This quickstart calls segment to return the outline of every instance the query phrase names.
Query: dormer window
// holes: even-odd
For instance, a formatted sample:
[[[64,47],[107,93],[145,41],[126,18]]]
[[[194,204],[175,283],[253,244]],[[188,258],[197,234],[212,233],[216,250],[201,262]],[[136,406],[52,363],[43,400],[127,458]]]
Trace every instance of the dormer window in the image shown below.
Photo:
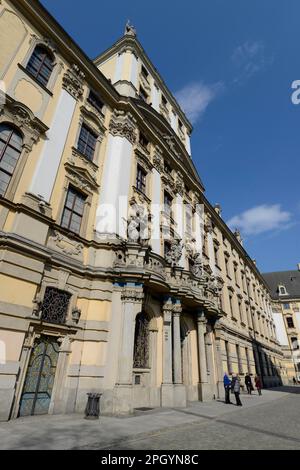
[[[145,79],[148,80],[149,76],[149,74],[145,67],[142,65],[141,70],[141,72]]]
[[[101,113],[102,113],[103,107],[104,105],[100,98],[96,93],[91,90],[89,94],[88,101],[93,107]]]
[[[162,95],[161,100],[162,106],[166,108],[167,106],[167,101],[164,95]]]
[[[279,284],[278,289],[279,296],[285,295],[289,295],[288,294],[286,290],[286,287],[284,285],[280,285]]]
[[[141,85],[140,88],[139,94],[142,99],[147,103],[148,101],[148,95],[144,88]]]

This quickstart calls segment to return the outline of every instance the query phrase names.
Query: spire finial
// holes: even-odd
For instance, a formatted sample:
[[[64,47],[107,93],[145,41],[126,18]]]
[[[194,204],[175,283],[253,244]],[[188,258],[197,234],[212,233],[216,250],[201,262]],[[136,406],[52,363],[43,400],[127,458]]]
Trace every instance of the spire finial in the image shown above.
[[[130,20],[128,19],[126,24],[125,27],[124,35],[133,36],[135,37],[136,35],[136,30],[133,25],[130,24]]]

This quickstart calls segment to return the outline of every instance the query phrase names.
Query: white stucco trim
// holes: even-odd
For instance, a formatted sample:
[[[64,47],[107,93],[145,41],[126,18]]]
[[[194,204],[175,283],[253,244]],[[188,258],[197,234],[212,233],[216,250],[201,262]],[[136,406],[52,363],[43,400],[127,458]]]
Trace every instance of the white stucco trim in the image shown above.
[[[52,123],[48,132],[47,133],[47,138],[41,153],[31,184],[30,191],[34,194],[42,196],[49,203],[59,166],[66,141],[71,123],[76,104],[76,100],[66,91],[62,89]]]

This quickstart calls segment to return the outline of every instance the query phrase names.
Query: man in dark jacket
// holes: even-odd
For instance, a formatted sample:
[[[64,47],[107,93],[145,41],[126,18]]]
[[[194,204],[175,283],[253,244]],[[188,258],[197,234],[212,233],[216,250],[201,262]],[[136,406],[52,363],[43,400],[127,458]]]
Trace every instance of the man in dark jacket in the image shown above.
[[[248,394],[250,394],[250,396],[253,389],[253,386],[250,374],[248,372],[245,376],[245,383],[247,390]]]
[[[230,395],[231,381],[226,372],[225,371],[223,380],[225,392],[225,403],[227,404],[231,404],[230,397]]]

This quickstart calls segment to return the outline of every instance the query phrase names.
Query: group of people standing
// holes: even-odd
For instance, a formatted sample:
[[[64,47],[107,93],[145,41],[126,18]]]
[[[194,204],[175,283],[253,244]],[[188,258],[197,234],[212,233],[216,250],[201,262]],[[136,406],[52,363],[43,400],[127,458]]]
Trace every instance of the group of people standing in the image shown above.
[[[230,392],[234,393],[236,401],[236,406],[242,406],[240,398],[240,394],[241,386],[240,379],[238,375],[233,374],[231,379],[225,372],[223,381],[225,392],[225,404],[231,404],[230,397]],[[251,394],[254,389],[251,376],[248,372],[245,376],[245,385],[247,389],[248,394],[252,395]],[[255,386],[257,390],[259,395],[261,395],[261,391],[262,387],[260,377],[255,375]]]

